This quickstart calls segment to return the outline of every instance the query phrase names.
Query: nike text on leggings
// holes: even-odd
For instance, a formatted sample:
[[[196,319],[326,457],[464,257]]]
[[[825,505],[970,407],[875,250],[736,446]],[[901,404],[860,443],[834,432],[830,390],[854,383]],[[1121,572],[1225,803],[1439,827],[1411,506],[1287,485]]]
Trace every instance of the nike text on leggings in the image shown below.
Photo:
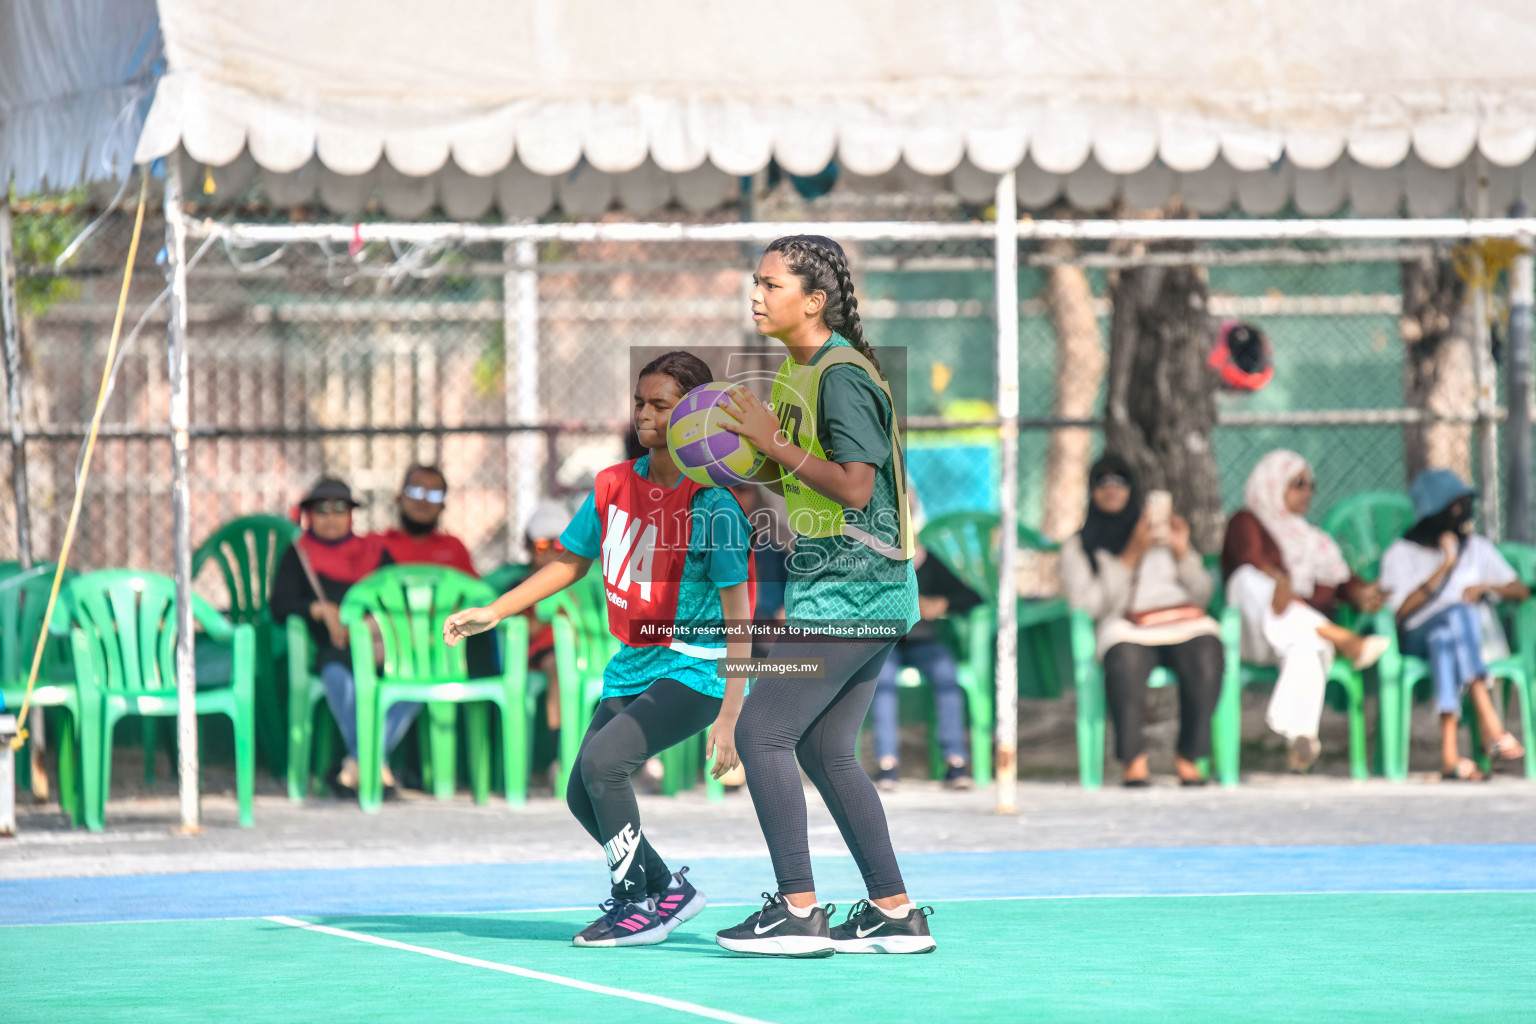
[[[664,890],[670,882],[670,872],[649,844],[641,826],[638,806],[630,775],[650,758],[709,727],[718,715],[722,700],[702,694],[673,679],[659,679],[639,695],[605,698],[599,703],[571,770],[567,790],[568,807],[589,835],[604,847],[612,877],[612,894],[615,898],[637,900]]]

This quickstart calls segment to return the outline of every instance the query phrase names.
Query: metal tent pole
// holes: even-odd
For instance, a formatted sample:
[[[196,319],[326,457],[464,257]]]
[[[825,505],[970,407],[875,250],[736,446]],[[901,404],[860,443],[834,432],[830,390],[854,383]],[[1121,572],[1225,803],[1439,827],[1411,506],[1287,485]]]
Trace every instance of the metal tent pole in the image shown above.
[[[509,268],[501,277],[501,412],[509,425],[521,421],[518,411],[518,363],[510,350],[518,336],[518,272],[510,268],[516,265],[518,243],[501,243],[501,262]],[[502,557],[509,562],[520,562],[527,559],[518,525],[528,517],[528,510],[522,502],[522,439],[517,431],[508,430],[501,443],[505,472],[504,490],[507,497],[507,542],[502,549]]]
[[[17,526],[17,559],[23,570],[32,568],[30,539],[24,426],[22,419],[23,402],[16,294],[16,270],[12,246],[12,227],[8,193],[0,193],[0,329],[3,333],[8,391],[8,409],[12,447],[12,476]],[[0,836],[14,833],[14,753],[9,744],[16,723],[12,716],[0,716]],[[33,740],[30,750],[34,794],[42,782],[42,795],[46,795],[46,776],[41,775],[40,755],[43,735],[41,709],[33,709],[29,731]],[[3,721],[9,718],[9,728]]]
[[[1015,173],[1011,170],[998,178],[995,197],[996,219],[995,295],[997,325],[998,414],[1001,421],[1001,546],[998,577],[996,684],[996,744],[997,812],[1016,813],[1017,749],[1017,585],[1015,573],[1018,474],[1019,384],[1018,228]]]
[[[26,439],[23,413],[25,397],[20,354],[16,267],[12,243],[12,221],[8,202],[0,201],[0,322],[3,326],[12,455],[12,480],[17,519],[17,558],[22,569],[31,569],[32,563],[25,445]]]
[[[190,500],[188,470],[189,419],[187,320],[186,222],[182,215],[182,184],[178,153],[165,158],[166,273],[171,287],[168,308],[168,368],[170,399],[169,415],[172,441],[174,561],[178,633],[175,654],[178,702],[177,727],[178,744],[179,796],[182,832],[200,832],[199,767],[195,674],[193,654],[194,627],[191,582]]]
[[[785,233],[832,234],[849,241],[933,241],[949,239],[994,240],[998,225],[978,222],[845,221],[831,222],[732,222],[712,224],[625,222],[528,223],[492,225],[457,223],[316,223],[282,224],[227,223],[197,218],[188,223],[189,236],[252,243],[327,241],[340,244],[375,241],[480,243],[517,241],[613,242],[767,242]],[[1235,219],[1190,220],[1033,220],[1015,223],[1015,237],[1034,240],[1063,239],[1082,241],[1141,240],[1239,241],[1336,240],[1459,241],[1484,238],[1511,238],[1536,231],[1536,218],[1337,219],[1317,220]]]
[[[1474,321],[1474,372],[1477,392],[1475,433],[1477,441],[1478,463],[1483,532],[1496,542],[1502,539],[1502,502],[1500,496],[1500,472],[1496,410],[1497,371],[1493,359],[1488,304],[1491,288],[1484,286],[1485,264],[1479,249],[1473,259],[1477,284],[1471,295]],[[1474,202],[1474,214],[1481,218],[1486,217],[1488,201],[1487,173],[1480,155],[1474,154],[1478,176]]]
[[[1508,492],[1505,536],[1511,540],[1529,544],[1536,538],[1536,525],[1533,521],[1533,484],[1532,473],[1533,447],[1531,414],[1532,392],[1532,339],[1533,299],[1536,295],[1536,275],[1533,271],[1532,236],[1528,234],[1517,239],[1525,251],[1515,258],[1509,278],[1509,352],[1506,384],[1508,417],[1505,444]],[[1522,201],[1511,212],[1512,216],[1522,217],[1527,213]]]
[[[515,259],[519,269],[515,275],[516,315],[516,421],[524,425],[532,424],[540,419],[539,386],[539,315],[538,247],[536,242],[526,239],[516,243]],[[517,531],[517,545],[522,546],[522,528],[538,503],[541,488],[539,468],[543,435],[525,429],[518,434],[517,503],[519,520],[507,523],[509,532]]]

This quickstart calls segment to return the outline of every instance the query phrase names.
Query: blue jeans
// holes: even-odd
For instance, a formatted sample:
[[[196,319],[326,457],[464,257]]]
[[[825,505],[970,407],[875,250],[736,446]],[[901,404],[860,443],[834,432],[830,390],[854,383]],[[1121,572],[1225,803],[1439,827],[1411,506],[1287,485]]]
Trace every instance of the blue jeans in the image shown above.
[[[330,662],[323,667],[320,674],[329,707],[338,724],[350,757],[357,759],[357,729],[355,699],[355,681],[351,668],[339,662]],[[422,704],[414,702],[401,702],[390,706],[385,719],[384,752],[386,757],[399,743],[422,708]]]
[[[947,760],[964,759],[966,751],[963,717],[963,696],[958,684],[956,658],[943,643],[936,641],[916,641],[896,644],[881,670],[872,703],[876,753],[879,758],[897,758],[899,746],[897,673],[904,664],[916,668],[932,686],[936,713],[938,744]]]
[[[1472,681],[1486,676],[1487,670],[1481,655],[1482,637],[1478,612],[1471,604],[1459,603],[1436,614],[1419,626],[1401,633],[1401,642],[1404,653],[1429,660],[1438,712],[1460,715],[1462,693]]]

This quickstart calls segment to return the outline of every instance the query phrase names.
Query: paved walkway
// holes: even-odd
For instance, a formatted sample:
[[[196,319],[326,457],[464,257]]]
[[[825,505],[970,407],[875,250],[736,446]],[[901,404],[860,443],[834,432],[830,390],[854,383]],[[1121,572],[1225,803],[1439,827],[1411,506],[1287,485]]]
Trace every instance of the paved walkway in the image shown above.
[[[1036,850],[1119,847],[1240,845],[1265,846],[1462,843],[1536,843],[1536,784],[1505,776],[1486,784],[1452,784],[1418,778],[1403,784],[1254,774],[1239,789],[1181,789],[1168,778],[1146,791],[1111,788],[1089,793],[1069,783],[1020,783],[1017,816],[997,816],[993,790],[954,794],[929,783],[908,782],[884,799],[898,850],[917,852]],[[546,796],[532,798],[524,808],[476,807],[466,797],[442,803],[418,794],[411,794],[368,816],[351,804],[320,798],[299,807],[276,795],[257,797],[255,829],[236,828],[234,801],[225,794],[204,798],[205,832],[196,838],[176,835],[177,803],[171,794],[115,800],[108,809],[108,830],[100,835],[70,828],[55,808],[19,808],[19,836],[0,841],[0,879],[240,870],[579,860],[597,861],[599,850],[576,825],[563,805]],[[747,793],[737,791],[720,804],[706,804],[701,793],[640,799],[646,828],[674,858],[764,856],[766,852]],[[841,838],[813,790],[809,792],[813,852],[843,853]]]

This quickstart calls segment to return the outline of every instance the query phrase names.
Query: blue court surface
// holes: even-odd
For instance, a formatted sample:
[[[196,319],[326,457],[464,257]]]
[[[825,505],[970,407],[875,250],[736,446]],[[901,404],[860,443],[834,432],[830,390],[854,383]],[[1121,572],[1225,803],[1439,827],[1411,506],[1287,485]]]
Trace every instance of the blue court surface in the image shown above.
[[[911,854],[902,860],[913,897],[936,908],[930,922],[940,948],[926,957],[844,956],[809,961],[742,958],[718,949],[712,931],[740,921],[773,881],[765,858],[698,859],[690,874],[712,905],[658,947],[579,950],[568,939],[593,917],[607,886],[600,862],[230,872],[9,881],[0,905],[0,960],[10,967],[5,1020],[313,1020],[334,1021],[571,1020],[785,1022],[928,1020],[1454,1021],[1536,1021],[1536,845],[1196,847]],[[819,857],[821,898],[847,906],[862,894],[849,858]]]

